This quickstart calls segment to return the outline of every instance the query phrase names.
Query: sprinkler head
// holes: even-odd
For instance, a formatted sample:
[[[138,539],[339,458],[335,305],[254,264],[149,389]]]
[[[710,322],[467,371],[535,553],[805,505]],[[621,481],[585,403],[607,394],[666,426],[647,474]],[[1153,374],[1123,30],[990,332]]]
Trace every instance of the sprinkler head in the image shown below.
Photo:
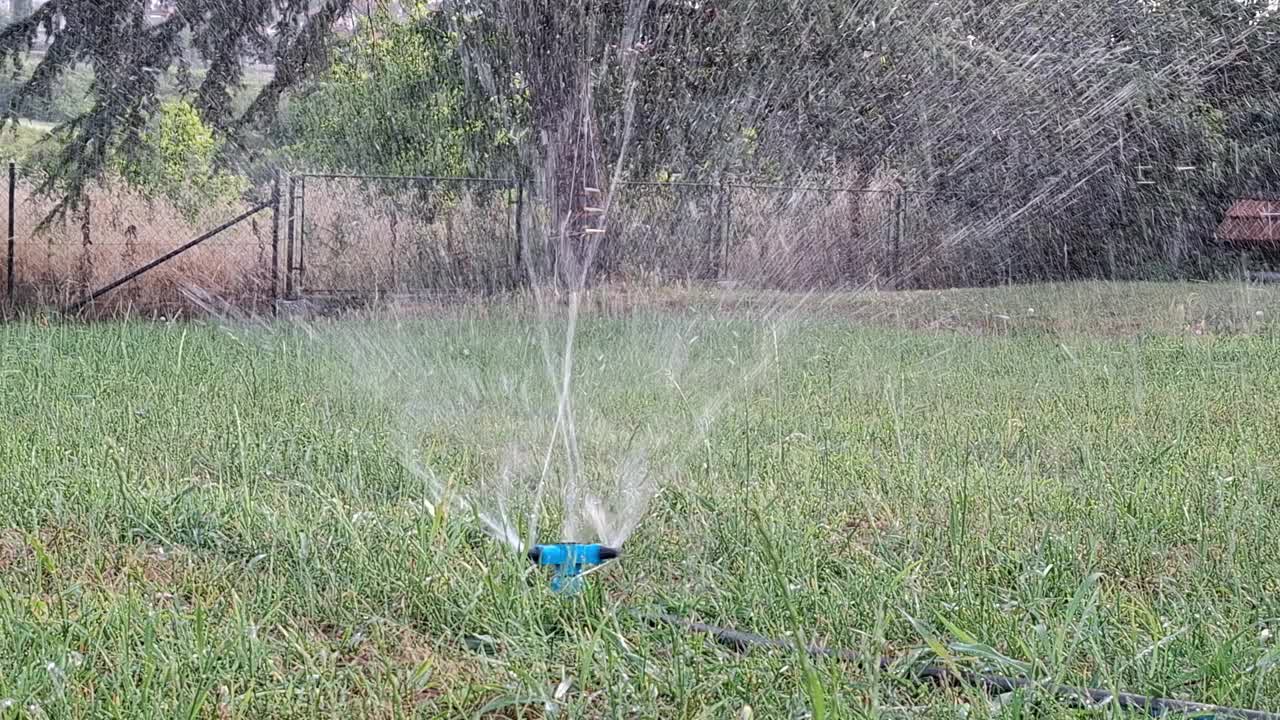
[[[562,594],[574,594],[583,587],[582,573],[591,567],[620,557],[620,550],[599,544],[569,543],[537,544],[528,551],[527,555],[531,562],[540,565],[557,567],[557,570],[551,581],[552,591]]]

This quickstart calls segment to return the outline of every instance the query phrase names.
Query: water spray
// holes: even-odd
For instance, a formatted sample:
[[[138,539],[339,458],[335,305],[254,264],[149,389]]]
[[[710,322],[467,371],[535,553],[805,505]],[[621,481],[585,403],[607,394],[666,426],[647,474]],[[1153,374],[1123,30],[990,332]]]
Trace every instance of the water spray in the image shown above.
[[[621,550],[596,543],[592,544],[568,542],[570,543],[543,544],[537,545],[528,551],[527,555],[532,562],[538,565],[555,567],[556,571],[551,580],[551,587],[554,592],[565,595],[571,595],[580,591],[584,586],[583,575],[592,568],[619,557]]]

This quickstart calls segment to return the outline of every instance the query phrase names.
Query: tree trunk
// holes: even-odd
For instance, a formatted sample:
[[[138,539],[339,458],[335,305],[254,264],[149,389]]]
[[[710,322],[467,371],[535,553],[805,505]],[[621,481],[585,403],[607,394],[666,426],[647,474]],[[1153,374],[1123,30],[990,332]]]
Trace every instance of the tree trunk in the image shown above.
[[[547,229],[552,274],[559,288],[572,291],[587,288],[600,266],[604,249],[604,233],[602,209],[605,205],[605,172],[602,160],[603,153],[591,104],[592,96],[588,71],[584,66],[578,74],[577,89],[542,134],[544,167],[543,172],[544,196],[550,211],[551,226]]]
[[[83,201],[83,211],[81,223],[82,244],[81,251],[77,266],[76,283],[79,287],[81,299],[86,301],[93,290],[93,266],[91,228],[91,198],[86,196]]]

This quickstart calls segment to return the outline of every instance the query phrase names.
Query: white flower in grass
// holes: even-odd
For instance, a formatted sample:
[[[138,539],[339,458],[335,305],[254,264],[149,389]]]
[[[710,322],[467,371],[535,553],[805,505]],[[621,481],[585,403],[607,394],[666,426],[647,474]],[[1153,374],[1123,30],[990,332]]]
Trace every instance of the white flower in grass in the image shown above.
[[[1265,643],[1271,640],[1273,633],[1271,629],[1264,627],[1259,634],[1259,638],[1260,642]]]

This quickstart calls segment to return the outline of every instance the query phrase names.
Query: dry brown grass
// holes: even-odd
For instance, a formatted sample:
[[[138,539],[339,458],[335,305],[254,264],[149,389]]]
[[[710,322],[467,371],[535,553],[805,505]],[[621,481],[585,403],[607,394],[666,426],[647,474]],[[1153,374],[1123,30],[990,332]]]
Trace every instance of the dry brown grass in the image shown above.
[[[500,193],[451,188],[440,210],[429,211],[422,200],[439,198],[407,185],[313,180],[295,214],[299,249],[305,244],[304,270],[298,277],[298,292],[332,292],[377,295],[434,290],[497,290],[510,287],[515,275],[515,234],[511,198]],[[185,217],[166,202],[148,199],[121,187],[95,186],[84,203],[43,228],[39,226],[54,208],[54,199],[37,195],[29,185],[20,185],[17,194],[16,235],[16,300],[19,305],[65,307],[251,208],[247,202],[208,207],[198,218]],[[240,306],[264,308],[271,298],[272,213],[265,210],[97,300],[90,311],[93,316],[117,316],[128,312],[162,315],[196,310],[182,290],[193,289]],[[286,290],[285,268],[288,261],[286,203],[280,217],[279,292]]]
[[[207,208],[198,218],[185,218],[166,203],[148,200],[124,189],[98,186],[91,190],[81,205],[43,227],[39,227],[54,207],[54,200],[34,193],[29,185],[20,185],[17,191],[15,270],[17,302],[28,305],[64,306],[189,241],[249,208],[248,204],[231,204]],[[101,298],[94,306],[94,314],[115,314],[130,309],[154,313],[173,312],[184,306],[180,289],[185,285],[207,288],[246,302],[263,299],[269,291],[271,248],[270,212],[263,212]]]
[[[736,191],[731,227],[728,272],[730,277],[753,286],[792,290],[818,287],[885,286],[894,272],[890,231],[893,220],[894,195],[891,191],[878,189],[856,192],[803,189],[791,190],[745,188]]]
[[[435,185],[394,180],[315,179],[305,179],[305,207],[298,206],[299,226],[305,229],[304,287],[326,292],[389,293],[429,290],[494,290],[511,286],[516,260],[513,194],[496,185],[483,183],[455,183]]]
[[[995,230],[960,223],[951,203],[901,192],[898,177],[821,176],[798,182],[798,187],[732,186],[727,193],[712,185],[627,184],[615,192],[600,248],[601,284],[651,291],[719,279],[743,288],[783,290],[889,289],[946,285],[974,266],[997,267],[1008,248],[987,238]],[[549,239],[557,232],[542,203],[526,196],[521,220],[527,247],[518,249],[514,190],[502,183],[400,180],[299,178],[302,201],[296,207],[297,248],[306,255],[296,284],[298,293],[388,298],[445,293],[474,297],[494,295],[514,287],[529,262],[537,276],[549,276]],[[207,208],[198,218],[186,218],[166,204],[117,187],[95,187],[83,205],[43,230],[36,228],[54,204],[23,186],[18,193],[17,299],[20,304],[63,307],[248,209],[247,202]],[[103,297],[91,310],[98,316],[135,312],[168,316],[195,308],[182,291],[189,287],[238,306],[265,309],[271,297],[271,211],[264,212]],[[279,291],[286,289],[286,207],[280,217]]]
[[[13,528],[0,529],[0,575],[12,569],[20,569],[28,559],[34,555],[23,533]]]
[[[735,187],[727,201],[715,187],[628,185],[615,198],[602,258],[612,282],[651,288],[725,276],[756,287],[793,288],[880,285],[895,271],[890,246],[894,196],[891,186],[874,184],[867,192]],[[406,181],[308,178],[296,212],[298,245],[305,245],[304,269],[298,279],[298,291],[381,296],[429,291],[494,292],[510,288],[519,276],[513,191],[491,183],[426,184]],[[18,187],[16,274],[18,304],[64,307],[249,208],[247,202],[207,208],[198,218],[184,217],[172,207],[120,187],[95,186],[82,204],[45,228],[37,227],[54,205],[25,185]],[[181,290],[191,287],[241,306],[265,307],[271,295],[271,212],[265,211],[97,300],[91,312],[98,317],[132,312],[167,316],[194,309]],[[555,232],[535,201],[526,201],[523,221],[528,245],[523,260],[540,269],[547,261],[547,237]],[[287,257],[286,209],[282,209],[279,290],[284,292]]]
[[[615,194],[607,242],[609,267],[613,278],[661,285],[711,279],[731,280],[744,285],[782,289],[882,286],[893,272],[891,231],[897,186],[887,181],[867,181],[854,175],[832,176],[798,180],[794,187],[731,185],[724,189],[694,185],[623,185]]]

